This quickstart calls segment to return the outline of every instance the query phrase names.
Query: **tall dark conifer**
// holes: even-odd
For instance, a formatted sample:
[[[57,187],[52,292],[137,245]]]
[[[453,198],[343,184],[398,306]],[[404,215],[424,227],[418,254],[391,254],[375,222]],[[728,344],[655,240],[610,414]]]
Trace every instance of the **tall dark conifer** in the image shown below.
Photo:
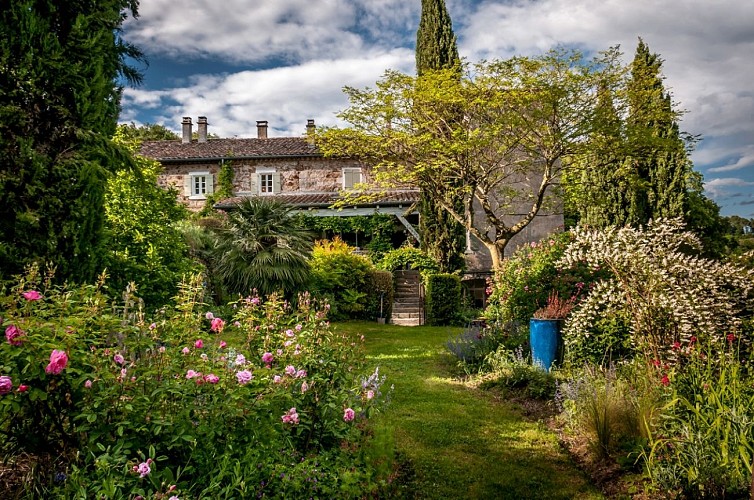
[[[104,191],[110,169],[128,162],[130,157],[110,142],[117,123],[121,90],[117,79],[138,80],[139,74],[125,64],[125,57],[141,57],[139,51],[121,40],[119,33],[127,12],[137,15],[138,0],[66,0],[9,0],[0,11],[0,178],[0,279],[23,271],[23,266],[33,261],[53,263],[58,266],[58,277],[76,280],[90,280],[102,267],[103,249]]]
[[[460,60],[449,14],[443,0],[422,0],[422,9],[416,44],[416,68],[419,76],[428,71],[458,68],[460,77]],[[420,215],[420,231],[422,238],[422,247],[439,262],[441,272],[451,272],[461,269],[466,265],[463,256],[465,245],[465,232],[462,226],[449,215],[429,194],[428,190],[422,188],[423,194]],[[450,115],[454,112],[449,110]]]
[[[627,163],[631,184],[627,223],[634,225],[645,223],[649,220],[661,217],[683,217],[686,203],[687,180],[692,169],[684,143],[680,135],[677,122],[678,114],[673,108],[671,97],[665,90],[661,71],[663,62],[659,55],[651,53],[648,46],[640,38],[631,67],[631,75],[627,90],[628,94],[629,113],[626,127],[628,143],[631,151]]]

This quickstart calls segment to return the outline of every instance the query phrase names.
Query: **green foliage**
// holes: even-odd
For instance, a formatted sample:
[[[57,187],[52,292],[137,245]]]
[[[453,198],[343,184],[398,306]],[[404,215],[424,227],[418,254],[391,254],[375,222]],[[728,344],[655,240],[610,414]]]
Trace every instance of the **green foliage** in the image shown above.
[[[627,365],[619,371],[614,367],[606,368],[588,364],[574,371],[567,380],[558,385],[557,401],[562,411],[561,416],[571,433],[585,436],[591,445],[593,454],[601,459],[610,456],[632,455],[635,461],[636,455],[646,444],[657,422],[662,404],[663,391],[657,371],[635,365]]]
[[[444,0],[422,0],[422,7],[420,21],[416,37],[416,53],[415,51],[417,74],[422,75],[423,71],[456,68],[460,66],[460,61],[455,37],[452,27],[452,23],[445,4]]]
[[[511,352],[524,345],[528,350],[528,329],[517,323],[508,323],[504,324],[494,323],[487,325],[482,325],[476,322],[471,322],[461,334],[448,340],[445,345],[450,352],[458,359],[461,366],[466,373],[473,373],[489,369],[488,356],[502,348]]]
[[[163,125],[159,124],[146,123],[138,126],[132,122],[129,124],[122,124],[118,127],[121,134],[129,140],[140,143],[144,141],[176,140],[180,140],[180,136]]]
[[[103,282],[93,286],[54,286],[51,273],[41,278],[35,270],[1,295],[2,326],[10,332],[0,347],[0,451],[7,457],[30,456],[38,470],[30,484],[16,484],[18,494],[55,498],[132,497],[167,498],[168,494],[189,498],[216,496],[219,487],[232,497],[264,495],[286,499],[298,488],[313,495],[359,497],[376,494],[382,480],[364,457],[361,446],[369,441],[368,419],[379,409],[385,377],[363,372],[364,358],[357,337],[331,331],[323,310],[307,296],[300,297],[295,311],[278,298],[247,297],[232,305],[233,317],[222,318],[205,309],[198,299],[205,293],[196,279],[182,284],[174,306],[163,309],[156,318],[146,319],[135,296],[126,294],[122,303],[105,296]]]
[[[754,391],[752,387],[750,362],[740,360],[737,340],[723,339],[723,345],[697,344],[680,352],[683,361],[670,372],[668,401],[657,429],[652,435],[651,447],[644,456],[647,473],[656,485],[663,489],[688,498],[748,498],[751,483],[754,454]]]
[[[376,269],[372,269],[370,273],[371,284],[368,288],[369,291],[367,309],[367,317],[387,318],[391,317],[394,295],[393,276],[391,272]]]
[[[514,254],[505,261],[500,271],[494,276],[485,316],[490,320],[502,323],[515,322],[527,325],[536,310],[546,305],[549,294],[555,291],[561,298],[578,297],[585,295],[595,277],[594,272],[583,265],[577,263],[567,269],[559,270],[556,265],[572,237],[569,233],[560,233],[539,242],[521,246]]]
[[[463,307],[461,291],[461,281],[459,276],[451,274],[433,274],[426,277],[425,282],[425,311],[427,324],[435,326],[450,325],[457,325],[463,322],[460,314]]]
[[[227,214],[227,222],[218,232],[218,240],[214,250],[214,267],[230,292],[247,295],[254,290],[263,295],[281,291],[289,295],[304,288],[309,276],[309,251],[311,247],[311,234],[299,225],[290,207],[280,202],[259,197],[246,198]]]
[[[136,16],[137,1],[115,0],[104,2],[21,0],[6,3],[0,13],[0,39],[4,40],[0,54],[0,163],[4,167],[0,180],[0,279],[8,279],[30,263],[50,261],[58,265],[58,279],[92,280],[103,267],[106,251],[103,208],[106,182],[111,172],[131,163],[129,156],[110,141],[117,123],[121,90],[119,80],[138,81],[141,75],[126,65],[126,59],[139,60],[142,54],[120,38],[120,29],[129,12]]]
[[[130,150],[134,157],[134,169],[120,171],[109,179],[105,196],[105,227],[109,237],[106,263],[110,274],[110,286],[115,290],[124,290],[132,280],[139,287],[140,295],[148,306],[155,307],[165,304],[177,292],[176,285],[183,277],[197,270],[190,257],[183,236],[175,224],[189,216],[187,210],[177,202],[175,192],[161,188],[156,184],[160,168],[158,163],[136,155],[137,144],[125,142],[123,127],[119,127],[115,142]]]
[[[311,277],[309,285],[311,291],[315,296],[328,299],[331,307],[330,314],[333,320],[363,318],[373,315],[374,311],[369,311],[367,307],[370,303],[374,306],[374,293],[372,275],[374,268],[367,257],[356,254],[354,249],[336,237],[332,241],[322,240],[315,243],[311,259]]]
[[[399,248],[385,253],[382,259],[377,265],[378,268],[392,272],[401,269],[414,269],[420,271],[424,276],[439,272],[439,265],[434,259],[423,251],[415,247],[409,246],[403,246]]]
[[[366,243],[362,246],[369,252],[370,258],[374,261],[381,259],[385,252],[392,250],[392,237],[395,232],[395,219],[392,215],[376,213],[369,216],[339,217],[318,217],[303,215],[299,215],[304,227],[316,232],[325,233],[325,237],[341,236],[345,233],[355,233],[361,236]]]
[[[555,395],[556,383],[554,375],[532,364],[530,357],[525,355],[522,347],[510,350],[502,346],[485,357],[485,368],[491,375],[481,386],[485,388],[500,386],[512,389],[522,390],[528,398],[549,400]]]
[[[233,162],[223,160],[220,164],[220,168],[218,174],[218,181],[213,192],[207,196],[202,210],[197,213],[197,217],[206,217],[211,215],[215,212],[213,208],[216,203],[234,196],[234,171]]]

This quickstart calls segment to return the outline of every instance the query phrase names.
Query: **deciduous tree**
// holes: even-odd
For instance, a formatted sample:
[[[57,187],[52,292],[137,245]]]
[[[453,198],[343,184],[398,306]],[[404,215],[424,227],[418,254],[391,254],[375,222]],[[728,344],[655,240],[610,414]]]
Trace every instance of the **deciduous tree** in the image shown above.
[[[595,123],[594,112],[599,70],[577,53],[558,51],[534,58],[519,57],[504,61],[483,62],[470,67],[469,75],[459,78],[455,69],[428,72],[417,78],[389,70],[375,87],[362,90],[346,87],[351,106],[339,114],[352,128],[324,130],[318,143],[326,154],[358,157],[372,165],[377,187],[392,187],[423,182],[433,199],[451,216],[482,242],[491,254],[494,268],[499,269],[505,247],[515,235],[522,231],[548,202],[548,193],[559,185],[559,173],[574,159],[582,156]],[[448,108],[457,110],[462,119],[448,119]],[[459,210],[454,202],[458,196],[463,200],[463,210]]]

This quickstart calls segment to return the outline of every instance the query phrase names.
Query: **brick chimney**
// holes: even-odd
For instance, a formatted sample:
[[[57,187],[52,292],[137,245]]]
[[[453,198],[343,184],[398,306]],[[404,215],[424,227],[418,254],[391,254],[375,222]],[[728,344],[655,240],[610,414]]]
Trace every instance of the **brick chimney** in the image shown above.
[[[203,143],[207,142],[207,128],[208,124],[206,116],[199,116],[198,119],[198,142]]]
[[[192,121],[190,117],[183,117],[182,122],[182,143],[186,144],[187,143],[191,143],[192,135]]]
[[[257,135],[258,139],[267,139],[267,135],[268,123],[267,121],[257,121]]]
[[[307,120],[306,131],[307,135],[310,136],[314,135],[316,127],[315,124],[315,120],[313,119],[309,119]]]

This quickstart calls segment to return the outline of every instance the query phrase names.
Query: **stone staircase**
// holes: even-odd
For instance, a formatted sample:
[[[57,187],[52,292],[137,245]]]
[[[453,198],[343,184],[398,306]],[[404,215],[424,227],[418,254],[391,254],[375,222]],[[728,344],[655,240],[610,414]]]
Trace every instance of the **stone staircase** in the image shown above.
[[[418,326],[423,324],[423,306],[421,292],[421,278],[419,272],[414,270],[400,270],[394,272],[395,292],[390,323],[403,326]]]

